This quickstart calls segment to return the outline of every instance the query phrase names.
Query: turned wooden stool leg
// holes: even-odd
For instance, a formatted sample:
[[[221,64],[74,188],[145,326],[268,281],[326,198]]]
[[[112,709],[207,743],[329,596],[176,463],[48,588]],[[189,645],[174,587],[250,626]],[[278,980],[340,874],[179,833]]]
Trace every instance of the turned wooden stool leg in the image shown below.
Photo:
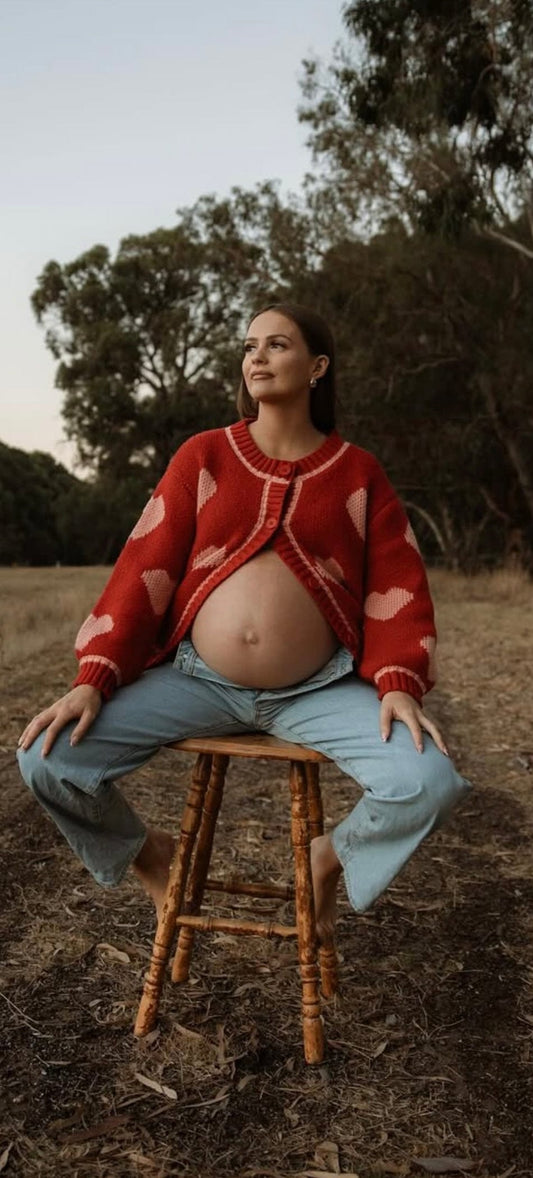
[[[291,760],[290,767],[291,811],[291,836],[294,859],[296,919],[298,934],[298,949],[302,987],[302,1007],[304,1050],[306,1063],[321,1063],[324,1053],[324,1032],[320,1015],[319,974],[317,962],[317,946],[309,846],[310,848],[307,792],[307,782],[304,763]]]
[[[217,819],[222,799],[227,766],[230,758],[225,755],[214,755],[211,772],[204,800],[202,817],[195,847],[194,861],[191,869],[186,908],[188,914],[194,915],[199,912],[202,903],[209,867]],[[177,982],[184,982],[188,979],[195,932],[192,927],[182,926],[179,932],[178,943],[172,966],[172,981]]]
[[[324,834],[323,810],[319,778],[319,765],[308,761],[305,766],[307,785],[309,824],[309,834],[310,840]],[[334,940],[329,941],[319,946],[319,960],[321,979],[321,989],[324,997],[329,998],[335,994],[338,988],[338,966]]]
[[[205,794],[211,773],[212,757],[202,753],[197,760],[184,811],[178,847],[170,869],[169,880],[163,910],[157,927],[149,970],[147,975],[134,1029],[135,1034],[140,1037],[146,1035],[155,1024],[165,969],[169,958],[177,913],[181,910],[194,843],[200,824]]]

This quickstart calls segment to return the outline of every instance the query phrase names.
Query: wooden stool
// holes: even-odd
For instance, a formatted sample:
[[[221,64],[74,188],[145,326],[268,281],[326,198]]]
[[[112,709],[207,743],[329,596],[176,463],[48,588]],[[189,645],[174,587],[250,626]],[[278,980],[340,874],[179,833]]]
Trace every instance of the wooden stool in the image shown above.
[[[195,930],[270,937],[297,938],[303,997],[302,1008],[305,1059],[309,1063],[321,1063],[324,1053],[324,1035],[320,1011],[319,972],[323,996],[331,997],[337,989],[337,965],[334,943],[318,948],[317,942],[310,859],[310,840],[323,833],[323,816],[319,780],[319,763],[329,760],[324,755],[302,746],[280,741],[273,737],[252,733],[241,736],[184,740],[168,746],[175,750],[199,753],[183,814],[179,843],[171,867],[163,911],[156,931],[151,960],[135,1025],[135,1035],[144,1037],[155,1025],[164,975],[176,926],[180,929],[172,970],[172,981],[187,981]],[[217,817],[222,797],[226,772],[230,757],[259,758],[290,762],[289,780],[291,795],[291,836],[293,849],[295,886],[284,887],[261,883],[249,884],[237,880],[217,881],[207,879]],[[296,925],[237,919],[220,919],[199,914],[205,890],[295,901]]]

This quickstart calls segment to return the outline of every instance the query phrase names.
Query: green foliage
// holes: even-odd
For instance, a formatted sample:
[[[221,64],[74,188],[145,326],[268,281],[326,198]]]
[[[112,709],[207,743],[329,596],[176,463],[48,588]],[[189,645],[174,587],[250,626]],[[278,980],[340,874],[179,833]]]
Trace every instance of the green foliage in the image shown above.
[[[55,515],[65,563],[77,565],[84,564],[109,564],[115,561],[147,498],[144,481],[131,476],[125,480],[117,481],[107,476],[103,476],[93,482],[76,482],[57,504]]]
[[[357,225],[375,226],[392,215],[429,232],[456,237],[465,225],[498,222],[515,214],[532,185],[531,63],[533,48],[533,9],[529,3],[503,0],[356,0],[343,11],[348,41],[325,72],[315,60],[305,62],[301,119],[311,127],[310,143],[316,160],[327,166],[327,178],[320,174],[310,185],[310,193],[317,208],[339,202]]]
[[[109,563],[116,558],[146,499],[146,490],[143,483],[133,479],[123,482],[101,479],[93,483],[85,483],[76,478],[48,454],[39,452],[27,453],[0,443],[0,565],[22,564],[37,565],[65,564],[76,565]]]
[[[97,245],[66,266],[50,261],[41,275],[31,301],[38,319],[47,326],[46,342],[59,362],[56,382],[65,394],[63,412],[69,437],[76,441],[81,462],[114,479],[138,475],[148,484],[159,477],[178,445],[193,432],[233,419],[233,396],[238,378],[237,341],[249,312],[260,301],[278,291],[306,267],[306,254],[312,250],[312,225],[294,206],[281,204],[274,184],[264,184],[250,194],[236,188],[226,201],[204,196],[193,208],[179,210],[177,227],[124,238],[113,260],[105,247]]]
[[[484,559],[489,562],[514,552],[527,564],[533,550],[533,430],[531,392],[533,381],[533,343],[530,326],[533,310],[533,270],[529,261],[471,233],[458,247],[420,234],[413,236],[398,229],[375,237],[369,244],[347,240],[332,248],[308,297],[335,323],[339,351],[340,393],[344,432],[353,440],[377,453],[407,502],[427,554],[468,570]]]
[[[48,454],[37,452],[30,454],[0,443],[0,564],[22,563],[41,564],[51,564],[63,559],[63,548],[55,513],[55,504],[69,493],[76,481],[69,473]]]
[[[450,563],[471,568],[484,556],[498,558],[513,553],[533,565],[533,426],[530,389],[533,376],[531,217],[517,215],[529,207],[533,176],[532,88],[533,72],[533,8],[522,0],[355,0],[343,9],[347,38],[326,70],[316,61],[304,62],[302,121],[308,125],[316,169],[307,182],[306,196],[330,247],[314,289],[339,338],[346,428],[378,453],[405,495],[426,545]]]

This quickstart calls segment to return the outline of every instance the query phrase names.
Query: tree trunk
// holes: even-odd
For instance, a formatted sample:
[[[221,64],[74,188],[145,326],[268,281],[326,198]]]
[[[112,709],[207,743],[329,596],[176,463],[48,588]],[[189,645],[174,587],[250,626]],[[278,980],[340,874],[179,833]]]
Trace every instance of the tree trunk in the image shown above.
[[[497,401],[491,376],[487,373],[479,373],[476,378],[480,390],[482,394],[495,431],[505,449],[516,475],[531,517],[531,521],[533,526],[533,471],[530,460],[522,447],[518,435],[506,422]]]

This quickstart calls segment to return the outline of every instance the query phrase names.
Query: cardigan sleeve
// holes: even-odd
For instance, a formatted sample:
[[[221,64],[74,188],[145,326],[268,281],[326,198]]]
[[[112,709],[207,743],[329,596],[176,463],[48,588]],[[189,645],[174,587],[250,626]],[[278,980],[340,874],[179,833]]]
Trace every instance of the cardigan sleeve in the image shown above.
[[[99,689],[107,700],[117,686],[131,682],[142,672],[154,648],[161,623],[183,573],[194,538],[196,522],[196,498],[185,482],[181,449],[174,456],[128,538],[102,594],[77,635],[75,650],[79,663],[79,670],[73,685],[89,684]]]
[[[433,608],[426,573],[414,534],[404,509],[383,471],[379,468],[369,501],[367,521],[363,647],[358,669],[360,676],[374,683],[380,699],[389,691],[398,690],[409,693],[418,701],[434,684],[436,676],[434,662],[436,639]]]

